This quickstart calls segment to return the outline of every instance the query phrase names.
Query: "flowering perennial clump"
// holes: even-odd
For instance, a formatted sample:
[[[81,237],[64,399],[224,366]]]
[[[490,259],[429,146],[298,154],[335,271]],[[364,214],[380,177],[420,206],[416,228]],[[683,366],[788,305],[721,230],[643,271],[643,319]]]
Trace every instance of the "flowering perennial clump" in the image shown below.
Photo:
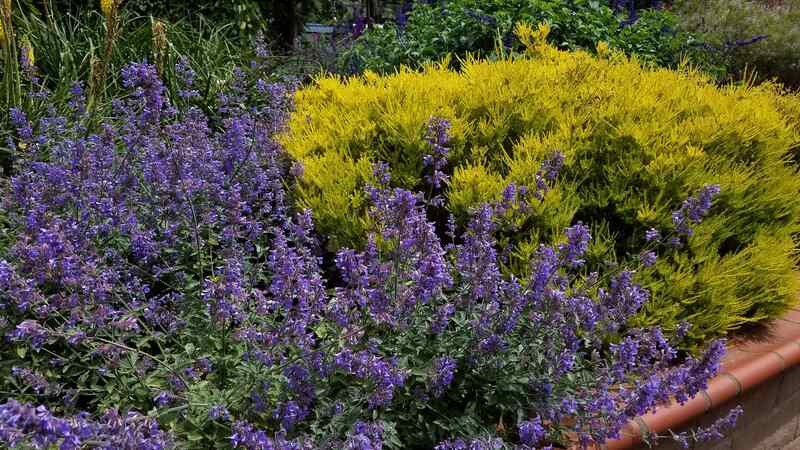
[[[168,434],[160,430],[157,421],[152,418],[133,412],[122,415],[116,410],[110,410],[103,414],[99,420],[92,420],[85,414],[79,414],[69,418],[60,418],[54,415],[44,406],[35,407],[29,404],[22,404],[12,399],[0,406],[0,441],[11,447],[30,442],[35,448],[50,448],[55,445],[60,449],[77,449],[89,446],[106,450],[121,449],[161,450],[174,447],[174,443]]]
[[[121,74],[129,95],[114,101],[114,116],[93,129],[80,85],[75,85],[68,115],[52,114],[33,123],[22,110],[11,110],[18,153],[13,175],[4,185],[4,204],[15,241],[0,254],[1,391],[17,393],[0,404],[0,442],[8,446],[139,449],[232,447],[246,449],[472,449],[537,448],[568,443],[573,438],[582,446],[616,437],[627,421],[674,397],[682,403],[699,392],[716,372],[725,346],[716,340],[702,356],[682,357],[660,328],[631,328],[628,321],[648,302],[649,291],[637,284],[635,271],[588,272],[584,258],[592,239],[590,227],[579,222],[567,228],[559,242],[540,244],[523,275],[504,271],[504,252],[495,235],[511,216],[526,213],[546,196],[565,159],[558,151],[546,158],[531,187],[509,184],[500,200],[475,207],[464,225],[438,223],[442,207],[438,192],[447,180],[449,121],[434,117],[427,124],[429,195],[393,186],[389,165],[376,163],[373,182],[365,190],[372,222],[364,246],[325,254],[313,227],[313,211],[292,208],[295,178],[303,175],[303,167],[291,161],[272,137],[281,130],[290,109],[290,88],[261,79],[258,64],[235,72],[211,117],[193,106],[192,69],[180,62],[185,84],[177,99],[169,99],[153,64],[131,64]],[[708,188],[677,210],[674,230],[663,234],[681,239],[707,214],[716,190]],[[704,431],[680,439],[705,439],[715,431]]]

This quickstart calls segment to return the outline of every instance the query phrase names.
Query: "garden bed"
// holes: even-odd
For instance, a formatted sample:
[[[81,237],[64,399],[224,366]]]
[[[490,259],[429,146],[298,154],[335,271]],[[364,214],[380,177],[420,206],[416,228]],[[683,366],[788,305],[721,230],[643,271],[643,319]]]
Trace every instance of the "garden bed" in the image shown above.
[[[9,116],[0,130],[0,326],[0,445],[4,448],[105,448],[145,450],[226,448],[252,450],[500,450],[571,447],[634,448],[644,437],[673,438],[687,448],[748,448],[792,445],[798,430],[793,368],[800,360],[800,323],[797,236],[800,231],[800,171],[798,164],[800,101],[774,85],[721,87],[694,66],[629,55],[620,41],[598,35],[580,45],[563,44],[561,32],[573,22],[504,20],[515,37],[493,61],[482,61],[476,44],[471,58],[385,75],[365,71],[361,77],[318,76],[311,84],[277,81],[275,58],[260,35],[242,67],[199,74],[192,66],[220,66],[178,53],[166,23],[151,22],[153,62],[116,63],[127,33],[118,0],[101,2],[104,54],[91,68],[48,73],[44,41],[30,37],[8,1],[0,3],[4,35],[0,43]],[[612,9],[590,6],[623,34],[648,23],[645,16],[623,26]],[[767,322],[769,333],[736,340],[726,360],[723,338]],[[744,424],[718,444],[744,410]],[[319,35],[331,30],[317,23],[308,30]],[[469,8],[464,14],[492,21]]]

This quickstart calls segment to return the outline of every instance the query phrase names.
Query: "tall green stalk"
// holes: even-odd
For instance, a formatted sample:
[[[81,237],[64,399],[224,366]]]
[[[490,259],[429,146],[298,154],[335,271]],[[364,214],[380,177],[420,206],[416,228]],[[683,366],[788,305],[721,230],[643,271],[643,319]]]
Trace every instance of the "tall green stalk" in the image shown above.
[[[119,0],[101,0],[101,8],[106,20],[106,32],[104,37],[103,48],[100,60],[96,64],[92,63],[91,84],[92,88],[90,94],[88,106],[90,111],[94,112],[99,99],[101,101],[105,94],[107,75],[108,69],[111,64],[115,42],[117,36],[118,20]]]
[[[3,67],[3,82],[5,94],[5,104],[7,108],[19,106],[21,101],[21,78],[20,74],[15,33],[12,21],[12,9],[10,0],[5,0],[0,6],[0,21],[2,21],[2,33],[0,33],[0,47],[2,47]]]

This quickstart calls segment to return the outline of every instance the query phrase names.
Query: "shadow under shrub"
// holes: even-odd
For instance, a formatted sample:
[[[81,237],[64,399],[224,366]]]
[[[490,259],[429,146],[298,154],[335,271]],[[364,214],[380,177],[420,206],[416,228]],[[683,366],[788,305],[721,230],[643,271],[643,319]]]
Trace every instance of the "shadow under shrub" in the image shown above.
[[[790,161],[800,141],[796,123],[789,123],[797,98],[783,97],[772,86],[715,86],[709,78],[695,71],[647,68],[614,52],[604,51],[597,58],[583,52],[561,52],[541,43],[548,29],[527,30],[528,56],[491,62],[467,60],[459,73],[437,65],[384,77],[369,73],[357,78],[321,77],[316,84],[298,92],[289,130],[282,139],[289,153],[304,164],[304,175],[298,193],[299,203],[314,210],[317,224],[332,251],[345,245],[363,245],[363,231],[371,226],[362,186],[371,179],[370,166],[375,161],[387,161],[394,170],[393,184],[409,188],[421,188],[427,170],[422,157],[430,150],[422,132],[433,114],[451,121],[447,172],[452,178],[442,193],[450,210],[462,226],[471,207],[500,198],[507,184],[533,185],[538,167],[556,149],[565,155],[563,172],[544,202],[509,225],[506,243],[513,244],[507,268],[515,273],[540,244],[558,238],[561,229],[579,220],[590,225],[595,238],[587,253],[590,267],[596,268],[636,258],[647,229],[669,226],[669,215],[686,196],[708,182],[722,185],[716,213],[688,238],[688,251],[665,258],[640,273],[654,297],[638,320],[672,329],[685,318],[694,325],[686,345],[696,345],[743,325],[775,317],[796,301],[798,289],[794,235],[798,230],[800,179]]]

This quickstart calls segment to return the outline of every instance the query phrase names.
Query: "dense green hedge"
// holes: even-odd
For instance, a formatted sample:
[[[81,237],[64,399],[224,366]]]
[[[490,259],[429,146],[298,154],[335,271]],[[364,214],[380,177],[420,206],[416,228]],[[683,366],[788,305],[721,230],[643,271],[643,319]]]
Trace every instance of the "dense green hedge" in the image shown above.
[[[630,21],[602,1],[580,0],[565,2],[558,0],[449,0],[445,2],[416,2],[403,23],[389,24],[368,30],[342,58],[346,70],[357,71],[367,69],[382,72],[390,72],[402,65],[417,67],[428,62],[437,61],[447,54],[462,56],[468,52],[491,57],[498,47],[515,48],[518,44],[512,33],[513,25],[519,21],[535,24],[546,21],[551,25],[550,42],[564,49],[584,49],[593,50],[599,41],[606,41],[610,46],[638,56],[642,60],[664,66],[676,66],[686,56],[697,65],[716,70],[716,54],[703,47],[692,34],[678,31],[676,18],[671,13],[661,10],[643,10],[636,21]]]
[[[684,318],[694,323],[692,339],[702,341],[753,321],[776,316],[795,300],[798,284],[794,271],[796,259],[792,234],[800,230],[800,179],[788,161],[800,142],[796,123],[788,123],[791,111],[797,121],[798,98],[780,95],[771,87],[718,87],[698,72],[647,68],[618,54],[603,52],[603,58],[539,47],[539,55],[528,59],[468,62],[457,72],[439,66],[382,77],[370,73],[354,79],[325,78],[298,93],[296,107],[285,142],[288,152],[304,163],[304,183],[298,194],[300,203],[313,209],[318,227],[330,237],[329,248],[356,244],[369,220],[364,214],[363,185],[371,179],[370,164],[379,159],[391,163],[395,184],[421,189],[424,168],[421,157],[429,150],[423,138],[425,124],[433,114],[452,120],[449,172],[453,175],[445,195],[450,209],[460,217],[479,202],[498,197],[508,182],[531,186],[540,163],[556,148],[566,155],[566,165],[556,187],[544,202],[517,223],[516,237],[525,242],[514,248],[519,256],[526,256],[565,227],[578,221],[590,223],[596,238],[590,252],[590,264],[597,267],[609,261],[632,261],[648,228],[670,229],[669,212],[679,208],[682,200],[707,183],[718,183],[723,187],[711,218],[699,226],[683,251],[664,258],[642,274],[655,296],[641,322],[671,327]]]

